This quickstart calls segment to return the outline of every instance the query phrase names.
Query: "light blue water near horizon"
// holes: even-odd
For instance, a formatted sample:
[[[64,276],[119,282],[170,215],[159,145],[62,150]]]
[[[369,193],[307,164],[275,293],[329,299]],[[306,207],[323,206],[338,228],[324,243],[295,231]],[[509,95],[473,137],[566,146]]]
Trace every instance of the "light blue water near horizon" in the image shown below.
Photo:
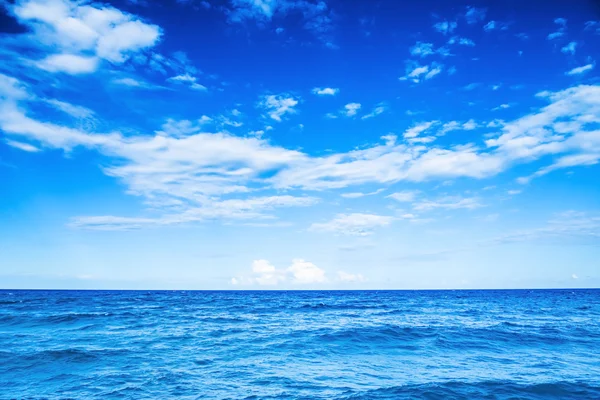
[[[171,398],[194,399],[458,399],[462,398],[513,399],[600,399],[600,290],[556,290],[398,291],[46,291],[0,290],[0,399],[159,399]]]

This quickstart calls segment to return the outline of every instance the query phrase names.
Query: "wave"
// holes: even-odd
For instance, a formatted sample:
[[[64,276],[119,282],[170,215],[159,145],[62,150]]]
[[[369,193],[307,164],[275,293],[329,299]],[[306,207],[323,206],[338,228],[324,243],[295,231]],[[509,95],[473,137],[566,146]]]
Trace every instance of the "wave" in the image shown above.
[[[471,383],[456,381],[448,382],[399,386],[362,391],[351,391],[339,398],[345,400],[368,399],[412,399],[416,398],[437,399],[453,399],[482,398],[505,399],[523,398],[530,399],[587,399],[600,398],[600,386],[595,386],[582,382],[555,382],[532,384],[519,384],[507,381],[488,381]]]

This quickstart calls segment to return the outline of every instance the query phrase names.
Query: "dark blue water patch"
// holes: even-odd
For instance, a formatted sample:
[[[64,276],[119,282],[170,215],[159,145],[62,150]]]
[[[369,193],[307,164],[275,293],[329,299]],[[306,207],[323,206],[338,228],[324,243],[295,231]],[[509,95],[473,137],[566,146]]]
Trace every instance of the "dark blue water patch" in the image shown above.
[[[0,399],[24,398],[39,399],[100,399],[109,398],[134,399],[179,398],[204,399],[472,399],[600,399],[600,290],[534,290],[530,291],[392,291],[314,292],[74,291],[0,291]]]

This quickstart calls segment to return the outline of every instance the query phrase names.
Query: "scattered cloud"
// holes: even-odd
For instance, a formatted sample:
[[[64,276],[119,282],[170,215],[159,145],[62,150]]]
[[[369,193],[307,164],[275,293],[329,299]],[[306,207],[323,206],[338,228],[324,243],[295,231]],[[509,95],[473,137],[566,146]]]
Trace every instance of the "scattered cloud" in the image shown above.
[[[431,43],[417,42],[416,44],[409,49],[411,55],[421,57],[421,58],[426,57],[426,56],[435,54],[435,51],[433,49],[433,44]]]
[[[434,30],[445,35],[451,34],[457,27],[457,22],[453,21],[442,21],[433,25]]]
[[[344,106],[344,113],[347,117],[351,117],[356,115],[358,111],[361,107],[361,103],[349,103]]]
[[[484,31],[489,32],[495,30],[507,30],[509,29],[509,25],[508,23],[497,21],[491,20],[486,24],[483,26]]]
[[[403,135],[405,139],[408,139],[413,138],[419,135],[437,123],[437,121],[427,121],[429,122],[425,122],[419,123],[417,124],[405,131]]]
[[[228,19],[231,23],[245,23],[248,21],[253,21],[257,23],[259,27],[263,27],[268,24],[285,20],[289,22],[289,16],[294,16],[293,20],[298,20],[299,27],[311,33],[328,48],[338,48],[333,42],[332,36],[334,28],[334,14],[325,1],[319,0],[229,0],[229,8],[225,8]],[[280,34],[284,32],[283,28],[278,27],[275,33]]]
[[[398,79],[403,80],[409,80],[415,83],[419,83],[423,80],[428,80],[432,78],[441,73],[443,69],[443,65],[435,62],[429,65],[421,65],[413,61],[408,61],[406,68],[406,75]]]
[[[419,202],[413,204],[413,209],[417,211],[428,211],[436,209],[473,209],[478,208],[482,206],[477,198],[464,198],[457,196],[447,196],[434,201],[428,200],[423,200]]]
[[[333,88],[327,87],[325,88],[313,88],[312,91],[313,94],[321,96],[329,95],[331,96],[335,95],[339,92],[339,88]]]
[[[208,89],[203,85],[199,84],[196,77],[186,73],[181,75],[174,76],[167,79],[168,81],[180,84],[184,84],[192,89],[201,91],[205,91]]]
[[[396,192],[387,196],[386,197],[386,198],[390,198],[399,202],[413,202],[420,193],[420,191],[416,190],[404,190],[406,191]]]
[[[484,20],[486,15],[487,10],[485,8],[467,7],[467,10],[465,14],[465,18],[468,24],[475,24],[480,22]]]
[[[565,74],[569,76],[578,75],[580,75],[589,71],[590,71],[594,68],[594,64],[587,64],[587,65],[574,68],[567,72]]]
[[[282,117],[287,114],[293,114],[297,112],[295,108],[299,103],[297,99],[287,94],[281,94],[279,95],[267,95],[259,102],[258,106],[268,111],[267,112],[269,117],[274,120],[280,122],[282,121]]]
[[[573,41],[562,47],[561,52],[565,53],[566,54],[571,54],[571,55],[575,54],[577,45],[577,42]]]
[[[371,112],[361,117],[363,120],[372,118],[382,114],[387,110],[387,106],[383,104],[379,104],[381,105],[376,106]]]

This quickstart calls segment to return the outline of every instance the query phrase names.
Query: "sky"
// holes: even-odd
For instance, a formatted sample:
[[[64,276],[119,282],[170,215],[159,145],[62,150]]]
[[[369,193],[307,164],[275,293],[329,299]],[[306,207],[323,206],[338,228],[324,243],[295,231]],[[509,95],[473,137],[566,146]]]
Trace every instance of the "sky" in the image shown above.
[[[186,0],[97,2],[58,0],[1,0],[0,21],[0,288],[116,289],[424,289],[600,287],[600,4],[595,1],[440,1]]]

